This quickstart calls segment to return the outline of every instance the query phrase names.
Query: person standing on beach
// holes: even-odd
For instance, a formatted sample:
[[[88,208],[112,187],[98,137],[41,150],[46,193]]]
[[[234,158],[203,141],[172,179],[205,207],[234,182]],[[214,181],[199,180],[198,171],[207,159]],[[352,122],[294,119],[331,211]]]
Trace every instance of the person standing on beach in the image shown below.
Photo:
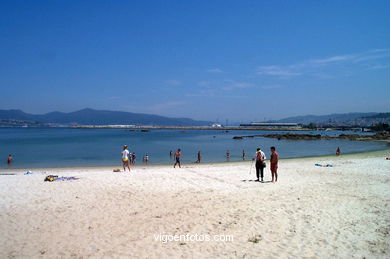
[[[129,156],[130,154],[127,148],[127,145],[124,145],[123,150],[121,153],[122,155],[122,163],[124,171],[126,171],[126,167],[130,170],[130,165]]]
[[[259,181],[259,177],[261,178],[261,182],[263,182],[263,173],[265,165],[266,156],[265,156],[264,152],[262,152],[260,148],[257,148],[256,156],[255,158],[256,162],[255,166],[256,168],[256,172],[257,180],[255,181]]]
[[[7,159],[7,163],[9,167],[12,163],[13,158],[12,157],[10,153]]]
[[[276,151],[275,147],[273,145],[270,149],[271,153],[270,162],[270,167],[272,178],[272,182],[277,182],[278,176],[277,172],[278,166],[279,155]]]
[[[136,157],[136,153],[134,151],[132,154],[132,164],[135,164]]]
[[[148,163],[149,157],[147,153],[143,158],[143,161],[146,165]]]
[[[175,153],[175,160],[174,169],[177,164],[178,164],[180,169],[181,167],[180,161],[181,155],[181,149],[178,149]]]
[[[129,162],[129,164],[132,164],[132,153],[130,152],[128,156]]]
[[[202,156],[200,151],[198,151],[197,155],[197,159],[196,163],[200,163],[201,161]]]

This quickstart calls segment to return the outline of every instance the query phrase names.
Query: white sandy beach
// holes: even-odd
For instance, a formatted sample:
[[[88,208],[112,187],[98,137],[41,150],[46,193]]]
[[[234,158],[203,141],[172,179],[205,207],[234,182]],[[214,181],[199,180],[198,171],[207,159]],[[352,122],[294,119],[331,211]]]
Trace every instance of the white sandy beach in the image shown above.
[[[129,257],[146,258],[213,258],[217,257],[240,258],[390,258],[390,161],[384,158],[390,156],[390,151],[379,151],[370,153],[325,157],[281,160],[279,166],[279,183],[270,183],[269,163],[265,171],[265,183],[254,182],[255,176],[254,168],[249,176],[251,162],[203,164],[185,164],[181,169],[170,166],[136,166],[131,173],[114,173],[111,168],[81,168],[35,169],[32,175],[22,175],[27,170],[0,170],[0,174],[13,173],[17,175],[0,175],[0,258],[83,258],[94,257],[125,258]],[[161,235],[207,236],[211,238],[234,238],[227,241],[205,241],[183,240],[164,242],[155,239]],[[47,173],[62,176],[77,176],[79,180],[69,181],[43,182]],[[334,167],[316,167],[315,163],[332,164]]]

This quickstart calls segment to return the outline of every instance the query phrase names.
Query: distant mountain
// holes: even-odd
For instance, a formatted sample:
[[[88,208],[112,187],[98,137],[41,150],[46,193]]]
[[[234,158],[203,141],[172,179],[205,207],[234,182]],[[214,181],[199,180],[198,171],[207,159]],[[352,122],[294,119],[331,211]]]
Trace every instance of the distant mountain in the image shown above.
[[[381,119],[386,118],[390,118],[390,112],[388,113],[379,113],[374,115],[363,117],[364,118],[371,119],[375,119],[379,118]]]
[[[344,114],[340,114],[318,115],[312,115],[298,116],[285,118],[278,121],[279,122],[286,123],[293,122],[305,124],[312,123],[319,123],[333,121],[340,121],[351,120],[363,117],[372,116],[378,114],[376,113],[348,113]]]
[[[371,112],[373,113],[350,113],[340,114],[318,115],[311,115],[290,117],[282,119],[277,121],[272,122],[289,123],[293,123],[293,122],[306,125],[310,123],[314,123],[320,125],[352,125],[369,126],[373,124],[380,123],[390,123],[390,113],[377,113]]]
[[[19,110],[0,110],[0,119],[9,119],[45,123],[66,124],[89,125],[148,125],[171,126],[200,126],[213,124],[209,121],[198,121],[187,118],[173,118],[156,115],[137,113],[102,110],[96,110],[88,108],[70,113],[55,112],[39,115],[29,114]]]
[[[16,110],[12,109],[13,110],[0,110],[0,119],[8,119],[21,120],[32,121],[31,114],[24,113],[24,112],[20,110]]]

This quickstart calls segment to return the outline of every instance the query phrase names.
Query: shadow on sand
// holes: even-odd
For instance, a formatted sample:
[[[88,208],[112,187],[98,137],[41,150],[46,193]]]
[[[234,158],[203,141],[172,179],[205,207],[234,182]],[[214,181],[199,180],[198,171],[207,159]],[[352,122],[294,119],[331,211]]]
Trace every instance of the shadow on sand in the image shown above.
[[[241,180],[241,182],[249,182],[264,183],[272,183],[272,181],[265,181],[251,180]]]

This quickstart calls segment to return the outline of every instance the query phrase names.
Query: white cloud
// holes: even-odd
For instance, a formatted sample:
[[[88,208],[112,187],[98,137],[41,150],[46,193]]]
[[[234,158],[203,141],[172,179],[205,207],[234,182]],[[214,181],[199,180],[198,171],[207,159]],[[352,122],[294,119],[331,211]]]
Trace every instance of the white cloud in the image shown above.
[[[225,80],[226,84],[223,88],[222,86],[222,90],[226,90],[228,91],[236,89],[242,89],[254,87],[252,83],[244,82],[238,82],[231,80]]]
[[[371,50],[359,53],[342,55],[329,57],[328,58],[318,59],[312,60],[312,62],[321,64],[326,63],[347,62],[351,61],[352,62],[359,62],[364,61],[381,59],[385,58],[390,57],[390,50],[386,49],[373,49],[375,50]]]
[[[260,75],[279,76],[286,77],[293,76],[297,76],[303,74],[300,72],[292,71],[292,65],[290,68],[281,66],[272,65],[270,66],[261,66],[257,68],[257,70],[256,74]]]
[[[182,82],[178,80],[172,79],[170,80],[163,81],[167,84],[172,85],[180,85]]]
[[[358,62],[373,60],[377,60],[380,59],[389,58],[390,56],[390,51],[387,51],[385,52],[373,54],[369,53],[371,54],[362,55],[358,57],[353,61]]]
[[[371,66],[367,69],[370,70],[375,70],[389,68],[390,66],[390,65],[375,65]]]
[[[275,89],[282,88],[282,86],[280,85],[264,85],[262,86],[261,87],[261,88],[266,90],[271,89]]]
[[[261,66],[256,69],[256,74],[259,75],[285,77],[289,77],[303,75],[310,75],[316,77],[323,78],[333,78],[333,75],[324,74],[325,70],[337,65],[343,65],[347,67],[346,64],[349,67],[361,65],[371,65],[372,69],[379,69],[384,68],[388,65],[379,64],[380,60],[382,60],[390,58],[390,49],[374,49],[363,52],[351,54],[339,55],[332,56],[323,58],[306,60],[300,63],[293,64],[281,66],[275,65]],[[370,64],[368,64],[368,61],[375,61],[379,62],[374,67]],[[344,71],[343,73],[345,74],[348,72]]]
[[[337,62],[344,61],[352,60],[356,58],[356,56],[354,55],[343,55],[339,56],[334,56],[326,58],[320,59],[316,59],[312,61],[312,62],[321,64]]]
[[[208,81],[202,81],[198,82],[198,85],[201,86],[209,86],[210,84],[210,82]]]
[[[213,69],[208,69],[207,72],[212,73],[222,73],[223,71],[221,69],[217,68],[211,68]]]

